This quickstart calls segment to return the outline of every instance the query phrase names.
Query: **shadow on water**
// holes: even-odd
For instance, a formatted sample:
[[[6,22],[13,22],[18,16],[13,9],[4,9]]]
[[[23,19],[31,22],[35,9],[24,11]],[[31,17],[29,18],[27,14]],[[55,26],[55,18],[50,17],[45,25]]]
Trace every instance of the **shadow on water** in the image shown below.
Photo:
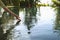
[[[3,13],[1,17],[0,18],[0,40],[9,40],[8,35],[10,35],[10,33],[12,30],[13,29],[18,25],[19,25],[19,22],[21,21],[17,21],[15,18],[5,11],[3,11]],[[10,8],[10,10],[11,10],[16,13],[17,13],[18,16],[19,14],[19,9],[15,7],[14,8]],[[16,22],[15,23],[15,21],[16,21]]]
[[[33,27],[34,27],[35,24],[33,24],[37,22],[36,16],[37,12],[37,8],[35,7],[28,7],[30,8],[25,8],[25,25],[26,25],[28,30],[29,30]],[[28,32],[29,34],[31,33],[29,32]]]

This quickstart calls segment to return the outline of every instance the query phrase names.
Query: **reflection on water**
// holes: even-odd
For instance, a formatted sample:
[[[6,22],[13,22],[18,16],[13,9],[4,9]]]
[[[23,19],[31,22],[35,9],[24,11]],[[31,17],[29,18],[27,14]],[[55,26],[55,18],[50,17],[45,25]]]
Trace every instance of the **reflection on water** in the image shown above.
[[[55,25],[54,29],[56,30],[54,32],[58,34],[59,38],[60,36],[60,7],[57,7],[56,12],[57,10],[56,15]]]
[[[1,10],[3,11],[1,18],[0,16],[0,40],[59,40],[60,38],[60,20],[59,16],[60,18],[59,12],[60,14],[60,9],[58,6],[56,9],[58,10],[54,10],[56,8],[49,7],[35,7],[23,8],[15,7],[11,7],[13,8],[8,8],[11,10],[17,14],[17,15],[21,17],[21,22],[18,22],[15,17],[11,16],[10,14],[5,11]]]
[[[3,13],[1,17],[0,18],[0,31],[1,29],[0,34],[0,40],[8,40],[8,38],[7,38],[10,33],[11,30],[14,29],[15,25],[16,27],[17,20],[15,18],[5,11],[3,11]],[[18,15],[20,13],[18,13],[19,11],[14,9],[15,8],[11,8],[12,11],[15,10],[15,11]],[[17,8],[16,7],[16,9],[17,9]],[[18,11],[18,12],[17,12],[17,11]]]
[[[53,31],[53,29],[55,20],[56,13],[55,15],[54,8],[50,7],[40,7],[40,15],[37,14],[37,23],[34,28],[31,29],[31,36],[32,40],[55,40],[56,37],[56,40],[57,40],[56,36],[57,37],[54,32],[53,34],[54,29]],[[38,9],[39,9],[39,8],[38,7]],[[39,12],[39,11],[38,10],[38,12]]]
[[[59,26],[60,28],[60,7],[57,7],[57,10],[56,15],[57,13],[56,20],[56,24],[55,22],[56,26],[55,25],[56,28],[54,29],[59,29],[60,30]]]
[[[33,7],[31,8],[25,8],[25,26],[26,24],[29,31],[30,29],[30,28],[34,26],[34,23],[38,20],[36,20],[37,8]]]

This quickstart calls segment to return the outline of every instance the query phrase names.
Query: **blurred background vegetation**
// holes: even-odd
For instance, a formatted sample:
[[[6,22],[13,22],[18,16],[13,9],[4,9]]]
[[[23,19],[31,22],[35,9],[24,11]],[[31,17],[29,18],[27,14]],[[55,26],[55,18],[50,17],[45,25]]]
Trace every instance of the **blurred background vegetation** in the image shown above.
[[[22,7],[26,6],[27,7],[39,5],[37,6],[49,6],[49,4],[44,4],[43,2],[43,4],[39,1],[41,0],[2,0],[5,5],[8,6],[18,6]],[[60,0],[52,0],[54,6],[60,6]],[[52,6],[51,4],[50,6]]]

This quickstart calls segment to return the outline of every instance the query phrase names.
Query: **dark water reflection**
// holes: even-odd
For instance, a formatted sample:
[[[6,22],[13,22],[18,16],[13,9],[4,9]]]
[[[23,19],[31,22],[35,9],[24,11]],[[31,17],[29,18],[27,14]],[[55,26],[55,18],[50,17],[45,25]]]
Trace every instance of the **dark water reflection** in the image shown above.
[[[37,19],[36,20],[37,8],[33,7],[31,8],[25,8],[25,26],[26,24],[29,31],[30,29],[30,28],[34,26],[34,23],[36,23]]]
[[[55,8],[49,7],[34,7],[24,8],[14,7],[12,8],[8,8],[11,10],[17,14],[17,15],[21,17],[21,22],[18,23],[18,22],[15,17],[12,16],[6,12],[2,10],[3,11],[2,16],[0,14],[0,40],[60,40],[60,17],[59,19],[60,15],[59,16],[60,12],[60,8],[59,7]],[[56,10],[55,11],[55,9],[56,9]]]

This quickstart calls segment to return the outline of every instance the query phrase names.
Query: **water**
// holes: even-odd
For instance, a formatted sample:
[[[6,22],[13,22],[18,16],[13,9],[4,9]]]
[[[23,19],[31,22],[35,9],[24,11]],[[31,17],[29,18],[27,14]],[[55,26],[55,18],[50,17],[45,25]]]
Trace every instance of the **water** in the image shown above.
[[[60,15],[59,13],[60,13],[59,9],[60,11],[60,8],[56,7],[57,8],[47,7],[36,7],[22,8],[14,7],[12,8],[8,8],[11,10],[16,13],[16,14],[20,16],[21,22],[17,23],[17,22],[16,18],[12,16],[8,13],[2,10],[3,12],[2,16],[0,18],[0,40],[60,40],[60,17],[59,19]]]

